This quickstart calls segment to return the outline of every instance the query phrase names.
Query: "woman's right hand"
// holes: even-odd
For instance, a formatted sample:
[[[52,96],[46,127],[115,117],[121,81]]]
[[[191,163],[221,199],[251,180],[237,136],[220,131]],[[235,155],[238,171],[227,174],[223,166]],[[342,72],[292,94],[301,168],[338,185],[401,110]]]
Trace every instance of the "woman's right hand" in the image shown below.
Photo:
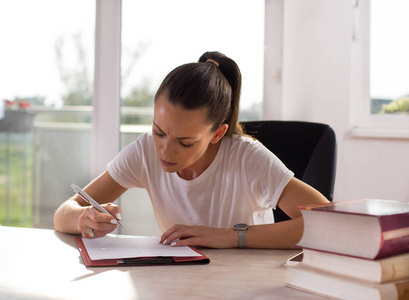
[[[93,233],[89,230],[94,230],[94,236],[99,237],[103,236],[113,231],[116,227],[115,220],[121,218],[121,208],[112,203],[122,195],[127,189],[118,184],[110,175],[108,171],[106,171],[85,187],[84,191],[94,199],[108,211],[112,216],[100,213],[94,208],[90,207],[88,203],[77,194],[72,197],[61,204],[54,214],[54,227],[56,231],[65,233],[76,234],[81,234],[84,238],[92,238],[87,232]]]
[[[102,205],[112,216],[100,212],[96,209],[91,206],[84,209],[78,220],[78,229],[84,238],[95,238],[104,236],[116,229],[118,223],[117,220],[121,220],[121,208],[113,203],[108,203]]]

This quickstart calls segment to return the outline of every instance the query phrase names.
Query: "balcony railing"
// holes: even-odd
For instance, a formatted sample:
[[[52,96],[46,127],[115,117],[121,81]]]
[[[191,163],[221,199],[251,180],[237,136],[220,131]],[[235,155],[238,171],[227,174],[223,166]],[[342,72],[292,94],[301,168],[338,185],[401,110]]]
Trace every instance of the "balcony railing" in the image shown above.
[[[30,108],[30,114],[35,114],[34,124],[27,130],[18,132],[11,130],[0,130],[0,224],[4,225],[47,228],[53,228],[53,214],[57,207],[65,200],[72,196],[71,182],[84,187],[90,180],[91,142],[91,126],[92,108],[78,106],[58,108],[34,107]],[[124,228],[124,233],[140,234],[157,234],[157,230],[147,193],[142,190],[127,191],[120,199],[124,214],[124,218],[129,223]],[[120,110],[122,118],[130,122],[141,120],[145,122],[138,124],[125,124],[120,126],[121,138],[121,148],[132,142],[139,135],[150,130],[153,116],[153,108],[124,107]],[[258,119],[259,114],[253,111],[241,113],[242,120]],[[135,212],[139,214],[135,219]],[[130,214],[128,219],[126,214]]]

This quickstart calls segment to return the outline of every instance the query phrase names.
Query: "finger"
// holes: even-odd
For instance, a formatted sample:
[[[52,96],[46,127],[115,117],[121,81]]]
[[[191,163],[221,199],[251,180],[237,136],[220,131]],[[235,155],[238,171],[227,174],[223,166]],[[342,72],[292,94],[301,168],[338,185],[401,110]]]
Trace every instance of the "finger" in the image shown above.
[[[180,225],[175,225],[173,226],[162,234],[161,238],[159,243],[162,244],[169,244],[172,241],[170,240],[169,239],[169,243],[167,243],[168,239],[168,237],[174,233],[174,232],[178,230],[178,226]]]
[[[176,240],[173,241],[169,244],[173,247],[190,246],[198,246],[200,242],[200,238],[195,237],[191,237],[191,238]]]
[[[96,237],[96,235],[94,231],[94,230],[91,229],[87,231],[88,236],[90,236],[92,238]]]
[[[85,233],[82,233],[82,235],[83,237],[88,239],[99,238],[104,236],[112,232],[112,230],[103,231],[99,231],[95,229],[92,230],[94,234],[92,234],[88,233],[88,229]]]
[[[90,215],[91,207],[87,207],[82,213],[79,218],[78,221],[78,229],[81,233],[84,238],[87,238],[87,233],[86,235],[87,230],[91,228],[92,223],[93,223],[89,215]]]
[[[91,207],[85,209],[83,213],[79,218],[78,229],[82,234],[82,237],[89,238],[88,233],[87,235],[88,230],[93,229],[96,237],[100,237],[105,235],[113,231],[117,226],[115,223],[117,223],[116,219],[112,218],[112,217],[105,214],[100,213],[95,209]],[[114,220],[114,222],[111,221]]]
[[[92,208],[89,213],[88,215],[90,219],[91,220],[96,223],[103,224],[107,223],[112,224],[115,226],[118,224],[117,219],[107,214],[99,212],[97,209],[93,208]],[[101,228],[96,228],[99,230],[104,230]]]
[[[174,225],[172,228],[167,231],[162,235],[161,242],[165,245],[169,245],[173,241],[174,241],[178,239],[186,238],[191,236],[188,232],[190,226],[180,225]]]
[[[82,231],[81,232],[82,237],[85,238],[89,239],[102,237],[113,231],[114,230],[108,229],[110,230],[100,230],[88,228],[87,228]]]
[[[169,235],[164,243],[166,245],[168,245],[177,240],[182,240],[193,237],[198,235],[194,228],[189,226],[185,226],[181,227],[178,227],[176,231],[173,232]]]
[[[121,220],[121,207],[117,205],[112,203],[108,203],[108,204],[103,205],[106,210],[113,216],[118,220]]]
[[[97,236],[96,232],[92,229],[90,228],[86,228],[88,229],[83,229],[85,230],[81,232],[82,237],[85,238],[89,239],[102,236],[103,235]]]
[[[189,238],[187,239],[179,240],[175,240],[170,243],[170,244],[172,247],[189,246],[193,246],[190,244],[190,240],[194,239],[193,238]]]

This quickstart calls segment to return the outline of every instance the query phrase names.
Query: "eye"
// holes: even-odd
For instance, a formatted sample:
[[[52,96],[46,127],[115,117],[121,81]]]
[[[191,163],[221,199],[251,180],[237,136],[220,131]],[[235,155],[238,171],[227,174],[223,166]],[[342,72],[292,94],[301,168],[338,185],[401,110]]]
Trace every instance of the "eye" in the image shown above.
[[[185,144],[181,142],[180,141],[181,146],[185,148],[189,148],[193,146],[195,144],[191,143],[193,144]]]
[[[159,133],[155,128],[153,131],[153,134],[159,137],[163,137],[166,135],[161,133]]]

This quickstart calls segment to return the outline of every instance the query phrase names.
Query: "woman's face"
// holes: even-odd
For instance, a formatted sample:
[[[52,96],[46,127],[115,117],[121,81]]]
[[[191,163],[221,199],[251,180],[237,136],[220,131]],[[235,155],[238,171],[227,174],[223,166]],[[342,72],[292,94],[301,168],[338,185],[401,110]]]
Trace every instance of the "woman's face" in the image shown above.
[[[162,166],[163,170],[167,172],[177,172],[183,178],[183,174],[187,172],[199,175],[204,171],[214,158],[208,153],[209,145],[214,145],[222,138],[226,130],[224,129],[227,125],[222,126],[214,132],[211,132],[212,125],[206,120],[207,109],[185,110],[179,106],[175,106],[167,100],[166,94],[159,96],[155,102],[152,131],[157,154]]]

